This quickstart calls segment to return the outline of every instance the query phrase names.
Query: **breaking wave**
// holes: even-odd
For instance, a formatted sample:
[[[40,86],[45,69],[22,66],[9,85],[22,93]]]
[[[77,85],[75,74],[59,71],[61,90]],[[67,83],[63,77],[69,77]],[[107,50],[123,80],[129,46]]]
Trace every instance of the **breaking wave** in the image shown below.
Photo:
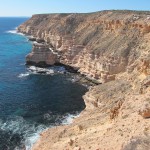
[[[11,117],[4,121],[2,120],[0,120],[0,131],[3,132],[4,132],[4,139],[7,144],[6,146],[11,149],[18,150],[22,149],[31,150],[32,147],[35,142],[39,139],[40,135],[40,133],[49,128],[51,128],[57,125],[64,124],[62,125],[66,125],[72,123],[72,120],[80,115],[76,112],[75,114],[56,115],[50,114],[48,113],[43,115],[43,118],[46,120],[51,120],[54,116],[56,117],[55,124],[48,125],[38,124],[35,122],[31,122],[24,120],[24,118],[20,116]],[[12,147],[14,146],[10,144],[13,143],[15,142],[17,146],[16,147]],[[4,146],[2,147],[0,147],[1,149],[5,148]],[[7,134],[10,137],[8,138],[7,139]]]
[[[22,73],[17,76],[20,78],[26,77],[30,75],[30,73]]]
[[[6,33],[13,34],[24,35],[24,34],[17,31],[17,28],[16,28],[13,30],[6,31]]]
[[[62,73],[62,74],[66,72],[65,68],[63,67],[57,67],[43,68],[32,66],[31,66],[27,68],[27,72],[26,73],[22,73],[18,75],[19,78],[23,78],[28,76],[32,74],[49,75],[53,75],[58,73]]]
[[[18,150],[22,148],[22,147],[26,147],[26,150],[30,150],[32,145],[39,137],[39,133],[46,129],[46,126],[42,125],[39,125],[39,126],[35,123],[30,123],[23,119],[23,117],[16,116],[11,118],[10,118],[5,121],[0,120],[0,130],[5,133],[5,137],[4,135],[6,141],[5,142],[7,143],[7,147],[9,148]],[[14,146],[10,144],[15,142],[17,146],[18,147],[12,147]],[[7,139],[7,134],[9,134],[10,139]],[[17,144],[18,141],[18,146]],[[21,142],[21,147],[20,145]]]

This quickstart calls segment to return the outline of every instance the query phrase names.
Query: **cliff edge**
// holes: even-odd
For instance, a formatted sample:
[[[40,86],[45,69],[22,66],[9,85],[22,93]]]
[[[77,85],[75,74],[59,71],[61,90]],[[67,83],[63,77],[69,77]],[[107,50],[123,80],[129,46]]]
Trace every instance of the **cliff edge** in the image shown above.
[[[91,88],[85,95],[84,97],[86,108],[81,114],[79,118],[75,119],[71,125],[56,127],[48,130],[41,134],[41,137],[38,142],[34,145],[33,150],[57,150],[55,149],[84,150],[90,149],[95,150],[145,150],[149,150],[150,144],[150,119],[149,121],[150,113],[150,41],[150,12],[124,11],[103,11],[101,12],[82,14],[56,14],[34,15],[26,22],[19,27],[18,31],[28,35],[32,36],[32,40],[36,41],[30,54],[26,57],[27,63],[38,65],[52,65],[56,63],[60,63],[71,66],[83,74],[90,78],[95,79],[102,84]]]

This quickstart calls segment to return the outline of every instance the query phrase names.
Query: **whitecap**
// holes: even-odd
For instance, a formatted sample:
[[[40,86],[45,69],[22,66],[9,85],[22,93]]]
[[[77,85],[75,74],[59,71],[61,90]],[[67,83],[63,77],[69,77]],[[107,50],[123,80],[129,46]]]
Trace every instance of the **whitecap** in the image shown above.
[[[6,31],[6,33],[10,33],[15,34],[17,33],[17,30],[8,30],[10,31]]]
[[[25,141],[23,143],[25,144],[26,150],[31,150],[31,148],[33,145],[37,140],[40,136],[40,133],[46,129],[47,127],[43,125],[39,125],[37,126],[34,122],[31,124],[25,120],[24,121],[23,117],[16,116],[16,117],[8,119],[8,120],[4,122],[5,121],[0,120],[0,129],[7,132],[11,131],[14,134],[21,134],[19,135],[23,134],[23,139],[21,140]],[[17,147],[16,149],[18,149]]]
[[[40,133],[47,129],[47,127],[43,125],[39,125],[38,127],[33,130],[37,130],[35,132],[28,134],[27,135],[25,139],[25,142],[24,143],[26,147],[26,150],[31,150],[32,147],[40,137]]]
[[[18,78],[23,78],[33,74],[34,75],[38,74],[41,75],[53,75],[55,73],[53,69],[49,69],[36,67],[34,66],[30,66],[30,67],[26,69],[29,70],[25,73],[22,73],[18,75]]]
[[[44,74],[48,75],[53,74],[55,73],[53,69],[42,68],[33,66],[30,66],[28,69],[31,73],[36,74]]]
[[[12,30],[6,31],[6,33],[13,34],[24,35],[24,34],[19,32],[15,29],[16,30]]]
[[[36,71],[36,67],[34,66],[30,66],[28,69],[28,70],[35,71]]]
[[[22,73],[17,76],[20,78],[26,77],[30,75],[30,73]]]
[[[63,67],[59,67],[55,66],[47,68],[42,68],[34,66],[31,66],[27,68],[28,72],[30,72],[30,74],[38,74],[47,75],[51,75],[58,74],[56,73],[62,74],[66,73],[66,69]]]
[[[28,135],[26,138],[25,142],[26,150],[31,150],[33,145],[35,144],[40,137],[40,134],[44,131],[50,128],[54,127],[55,126],[50,126],[48,127],[40,125],[40,127],[39,125],[37,130],[36,128],[36,132],[34,132],[30,137],[28,133],[27,135]],[[58,124],[59,125],[67,125],[72,123],[75,118],[79,117],[79,112],[75,114],[67,114],[62,117],[63,118],[61,124]],[[56,127],[57,125],[57,124],[55,125]]]
[[[63,120],[62,121],[62,125],[67,125],[72,123],[75,118],[79,117],[79,112],[75,114],[67,114]]]
[[[4,122],[5,121],[0,120],[0,129],[4,131],[10,131],[14,134],[16,134],[23,135],[22,144],[24,144],[26,148],[26,150],[31,150],[33,146],[37,141],[40,137],[40,134],[44,131],[50,128],[54,127],[55,126],[38,125],[34,122],[31,123],[25,120],[24,119],[23,117],[19,116],[14,116],[16,117],[10,118]],[[71,124],[73,121],[73,119],[78,117],[79,115],[79,113],[74,113],[76,114],[65,114],[64,116],[60,116],[60,118],[62,118],[61,124],[64,125]],[[16,148],[16,150],[18,149],[19,150],[19,148]],[[58,125],[60,125],[59,123]]]
[[[48,72],[46,72],[47,75],[52,74],[54,74],[54,70],[50,69],[52,70],[48,70]]]
[[[21,63],[20,66],[25,66],[25,63]]]
[[[38,44],[38,42],[34,41],[33,40],[33,44]]]

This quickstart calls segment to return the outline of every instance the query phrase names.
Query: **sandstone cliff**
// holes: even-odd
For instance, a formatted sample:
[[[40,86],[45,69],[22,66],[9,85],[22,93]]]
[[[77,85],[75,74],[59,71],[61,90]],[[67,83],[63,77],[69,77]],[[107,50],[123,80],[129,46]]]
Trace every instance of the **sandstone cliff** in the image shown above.
[[[51,52],[53,51],[50,51],[49,46],[45,44],[39,44],[37,43],[33,45],[33,48],[31,53],[26,56],[26,60],[27,64],[32,65],[44,66],[47,65],[54,65],[57,59],[57,55]]]
[[[148,119],[150,116],[150,103],[149,99],[150,93],[150,80],[150,12],[120,11],[104,11],[88,14],[58,14],[36,15],[19,27],[18,31],[22,32],[28,35],[32,35],[38,43],[42,43],[43,47],[39,50],[39,46],[37,43],[33,48],[32,53],[27,56],[27,62],[33,62],[37,64],[43,62],[46,64],[51,65],[57,63],[57,62],[71,66],[78,70],[82,74],[95,79],[103,84],[91,88],[89,91],[84,97],[86,108],[76,120],[71,125],[50,129],[42,134],[40,139],[33,148],[34,150],[67,149],[85,150],[89,149],[96,150],[135,150],[149,150],[150,144],[150,120]]]
[[[101,82],[106,82],[115,79],[116,75],[117,74],[125,71],[138,60],[146,56],[149,51],[148,47],[150,27],[150,15],[146,13],[122,11],[104,11],[95,13],[87,14],[61,14],[39,15],[35,15],[29,20],[18,28],[19,31],[24,33],[30,35],[34,36],[38,41],[45,41],[48,46],[62,55],[59,59],[60,62],[78,68],[80,72],[89,76],[97,79]],[[133,69],[131,67],[129,70]]]

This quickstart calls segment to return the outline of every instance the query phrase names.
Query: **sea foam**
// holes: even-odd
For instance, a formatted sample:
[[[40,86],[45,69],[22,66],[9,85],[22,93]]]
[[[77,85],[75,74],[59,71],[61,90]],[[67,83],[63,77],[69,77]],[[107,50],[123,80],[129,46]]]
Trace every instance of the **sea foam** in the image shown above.
[[[67,114],[63,120],[62,119],[62,124],[65,125],[71,124],[75,118],[79,117],[79,113],[74,113],[76,114]]]
[[[42,75],[40,74],[47,75],[53,75],[54,74],[54,70],[52,69],[41,68],[33,66],[29,66],[31,67],[27,68],[28,71],[26,73],[22,73],[18,75],[18,78],[23,78],[28,76],[32,74],[35,74],[33,75],[38,74]]]
[[[6,31],[6,33],[13,34],[24,35],[24,34],[17,31],[17,28],[16,28],[13,30]]]
[[[20,135],[23,134],[23,139],[21,140],[25,141],[21,144],[24,144],[26,148],[26,150],[31,150],[32,145],[35,143],[40,136],[40,133],[46,129],[47,127],[44,125],[38,125],[37,127],[37,124],[32,122],[32,124],[28,123],[27,121],[23,119],[23,117],[16,116],[15,118],[11,118],[4,122],[1,119],[0,122],[0,129],[3,131],[8,132],[12,132],[12,134],[16,134]],[[17,147],[14,149],[18,150],[21,148]]]
[[[22,73],[17,76],[20,78],[26,77],[30,75],[30,73]]]
[[[39,128],[36,133],[32,134],[30,137],[26,138],[25,144],[26,148],[26,150],[31,150],[33,145],[35,144],[40,137],[40,133],[50,128],[52,128],[56,126],[56,125],[54,126],[50,126],[46,128],[41,127],[43,126],[39,127],[41,126],[37,127]],[[61,123],[57,125],[61,125],[67,125],[72,123],[75,118],[79,117],[79,112],[74,113],[76,114],[70,114],[68,113],[63,116],[60,117],[62,117],[61,122]]]

